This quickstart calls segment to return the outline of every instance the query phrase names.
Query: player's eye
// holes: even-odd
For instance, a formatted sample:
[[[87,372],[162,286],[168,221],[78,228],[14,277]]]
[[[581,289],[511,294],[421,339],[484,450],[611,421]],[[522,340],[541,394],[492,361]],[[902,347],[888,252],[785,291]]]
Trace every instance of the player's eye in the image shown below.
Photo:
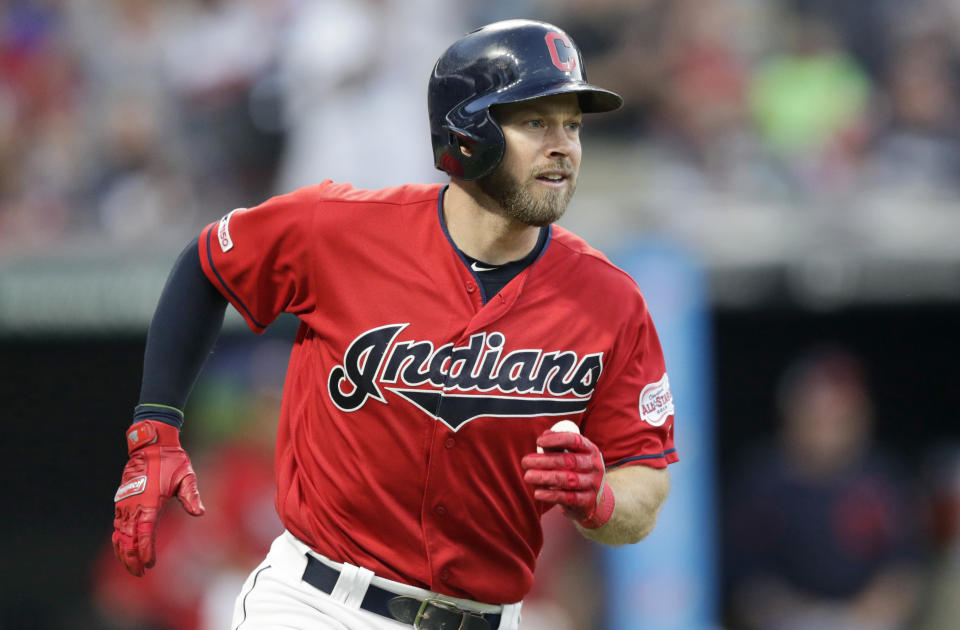
[[[567,124],[567,129],[574,131],[579,131],[582,127],[582,121],[572,121]]]
[[[527,121],[527,126],[534,128],[541,128],[545,126],[543,120],[539,119],[532,119]]]

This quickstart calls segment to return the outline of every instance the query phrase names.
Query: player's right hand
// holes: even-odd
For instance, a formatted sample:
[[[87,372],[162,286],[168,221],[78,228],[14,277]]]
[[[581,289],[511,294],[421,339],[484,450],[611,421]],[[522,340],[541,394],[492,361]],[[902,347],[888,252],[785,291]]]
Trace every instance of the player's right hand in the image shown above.
[[[601,450],[586,437],[575,432],[547,430],[538,437],[537,446],[542,448],[543,452],[528,454],[522,458],[521,465],[524,470],[524,481],[534,487],[534,498],[543,502],[560,505],[565,515],[588,529],[595,529],[605,524],[612,515],[615,503],[612,489],[605,479],[605,466]]]
[[[180,445],[178,428],[159,421],[145,420],[132,425],[127,431],[128,450],[130,458],[124,470],[119,488],[115,496],[114,530],[112,538],[115,553],[131,574],[140,577],[156,563],[155,530],[157,518],[165,502],[175,495],[189,514],[200,517],[205,511],[197,489],[197,479],[188,456]]]

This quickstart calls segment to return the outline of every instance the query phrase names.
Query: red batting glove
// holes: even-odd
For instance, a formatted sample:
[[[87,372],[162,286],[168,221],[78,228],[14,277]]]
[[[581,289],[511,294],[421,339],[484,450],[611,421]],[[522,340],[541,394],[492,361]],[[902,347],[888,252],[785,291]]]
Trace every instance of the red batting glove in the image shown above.
[[[547,431],[537,439],[537,444],[546,452],[528,454],[520,461],[524,471],[524,481],[534,486],[534,498],[543,502],[560,505],[566,516],[580,523],[584,528],[595,529],[606,523],[612,515],[615,501],[612,489],[605,481],[605,468],[599,448],[587,438],[577,433]]]
[[[198,493],[197,480],[188,456],[180,445],[178,428],[162,422],[147,420],[132,425],[127,431],[128,450],[130,458],[124,469],[120,486],[115,496],[114,532],[112,538],[115,554],[132,574],[139,577],[155,564],[155,524],[162,507],[169,498],[175,495],[188,513],[195,516],[201,516],[205,510]]]

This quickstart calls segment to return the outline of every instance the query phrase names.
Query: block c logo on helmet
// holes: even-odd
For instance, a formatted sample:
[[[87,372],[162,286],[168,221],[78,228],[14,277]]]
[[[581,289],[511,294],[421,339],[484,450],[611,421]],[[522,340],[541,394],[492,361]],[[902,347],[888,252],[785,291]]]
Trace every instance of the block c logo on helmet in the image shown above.
[[[560,70],[566,72],[570,72],[577,66],[576,59],[576,50],[568,38],[563,34],[555,32],[550,32],[545,35],[545,40],[554,66]],[[566,58],[566,62],[561,60],[561,52],[558,43],[562,45],[564,49],[562,57]]]

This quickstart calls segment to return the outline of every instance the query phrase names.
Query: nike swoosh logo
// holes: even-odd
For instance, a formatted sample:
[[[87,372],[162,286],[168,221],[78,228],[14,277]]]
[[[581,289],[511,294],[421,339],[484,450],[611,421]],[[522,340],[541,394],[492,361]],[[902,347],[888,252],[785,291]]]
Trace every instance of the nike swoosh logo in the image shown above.
[[[484,267],[480,266],[476,261],[471,264],[471,270],[478,272],[483,272],[490,271],[498,269],[498,267]]]

